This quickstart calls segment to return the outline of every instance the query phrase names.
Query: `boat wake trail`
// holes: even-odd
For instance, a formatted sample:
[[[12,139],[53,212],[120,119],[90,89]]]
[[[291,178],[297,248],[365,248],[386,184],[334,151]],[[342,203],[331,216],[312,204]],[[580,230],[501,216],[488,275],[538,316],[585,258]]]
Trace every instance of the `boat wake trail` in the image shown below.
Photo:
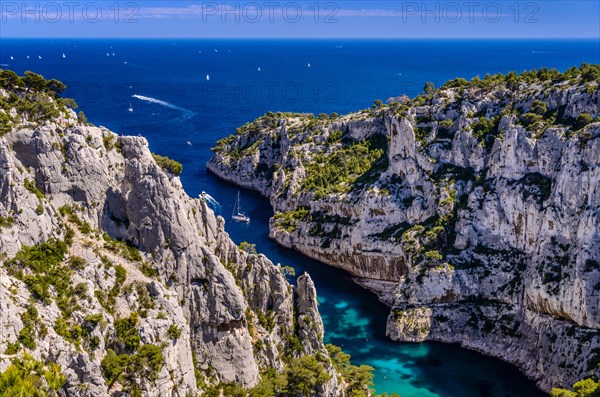
[[[143,96],[141,95],[135,94],[132,97],[149,103],[153,103],[165,107],[179,111],[182,113],[182,117],[179,119],[182,121],[189,119],[195,115],[196,113],[192,111],[175,105],[171,103],[154,98],[150,97]]]
[[[208,205],[212,208],[215,213],[220,212],[221,206],[219,202],[212,196],[206,192],[202,192],[200,196],[202,198],[206,201]]]

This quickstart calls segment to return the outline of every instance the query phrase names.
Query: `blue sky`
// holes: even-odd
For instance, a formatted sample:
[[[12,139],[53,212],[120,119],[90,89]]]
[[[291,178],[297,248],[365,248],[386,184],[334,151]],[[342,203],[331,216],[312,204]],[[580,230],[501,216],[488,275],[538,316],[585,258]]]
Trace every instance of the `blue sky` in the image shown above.
[[[484,1],[365,1],[359,0],[321,1],[317,0],[303,1],[270,0],[244,1],[176,1],[154,0],[132,1],[75,1],[71,0],[43,1],[20,1],[0,0],[0,37],[150,37],[245,38],[558,38],[600,38],[600,1],[576,1]]]

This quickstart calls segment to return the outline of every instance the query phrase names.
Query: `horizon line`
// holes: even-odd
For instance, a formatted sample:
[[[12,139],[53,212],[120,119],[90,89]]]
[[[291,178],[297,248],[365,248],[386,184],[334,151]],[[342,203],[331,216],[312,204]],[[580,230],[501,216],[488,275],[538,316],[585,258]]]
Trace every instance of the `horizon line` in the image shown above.
[[[504,36],[484,37],[469,37],[465,36],[447,37],[413,37],[409,36],[405,37],[363,37],[359,36],[355,37],[343,37],[345,36],[333,37],[318,36],[310,37],[298,37],[294,36],[286,37],[264,37],[260,36],[254,37],[241,36],[207,37],[183,36],[164,37],[158,36],[149,36],[145,37],[137,36],[86,36],[82,37],[72,36],[49,36],[43,37],[21,36],[4,36],[0,41],[7,39],[38,39],[42,40],[65,39],[125,39],[142,40],[146,39],[157,40],[188,39],[207,40],[213,39],[218,40],[408,40],[487,40],[543,40],[547,41],[554,40],[598,40],[600,43],[600,37],[585,36],[575,37],[529,37],[525,36],[521,37]]]

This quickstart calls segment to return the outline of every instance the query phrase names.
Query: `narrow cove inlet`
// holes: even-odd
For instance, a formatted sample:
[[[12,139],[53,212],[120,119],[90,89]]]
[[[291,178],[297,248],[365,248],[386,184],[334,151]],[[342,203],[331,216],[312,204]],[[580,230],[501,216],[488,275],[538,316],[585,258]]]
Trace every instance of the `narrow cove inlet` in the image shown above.
[[[253,222],[249,224],[226,221],[226,230],[237,244],[246,241],[255,244],[257,251],[265,254],[275,263],[294,267],[297,275],[308,272],[314,280],[319,295],[319,308],[325,327],[324,341],[343,347],[344,351],[352,356],[353,363],[370,365],[375,368],[374,384],[377,393],[397,393],[404,397],[540,397],[546,395],[513,366],[499,360],[453,345],[431,342],[415,344],[409,343],[395,343],[385,336],[385,326],[389,308],[377,300],[376,296],[353,282],[351,276],[343,270],[330,267],[277,244],[269,238],[268,222],[272,212],[265,210],[269,205],[265,198],[252,191],[242,190],[245,208]],[[223,215],[226,219],[235,202],[235,197],[238,187],[222,182],[210,174],[208,178],[222,206]]]

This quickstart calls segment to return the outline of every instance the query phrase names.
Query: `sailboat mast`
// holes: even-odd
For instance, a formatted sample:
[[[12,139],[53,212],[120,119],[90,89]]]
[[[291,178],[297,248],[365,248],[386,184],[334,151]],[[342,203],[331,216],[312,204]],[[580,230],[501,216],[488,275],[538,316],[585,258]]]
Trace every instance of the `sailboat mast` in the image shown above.
[[[238,200],[236,197],[236,201],[235,201],[232,213],[232,217],[235,216],[236,212],[236,209]],[[239,191],[238,193],[238,199],[239,197]]]
[[[235,216],[239,210],[239,206],[240,194],[238,190],[238,192],[236,202],[235,202],[232,214],[232,216]],[[238,209],[238,211],[235,210]]]

